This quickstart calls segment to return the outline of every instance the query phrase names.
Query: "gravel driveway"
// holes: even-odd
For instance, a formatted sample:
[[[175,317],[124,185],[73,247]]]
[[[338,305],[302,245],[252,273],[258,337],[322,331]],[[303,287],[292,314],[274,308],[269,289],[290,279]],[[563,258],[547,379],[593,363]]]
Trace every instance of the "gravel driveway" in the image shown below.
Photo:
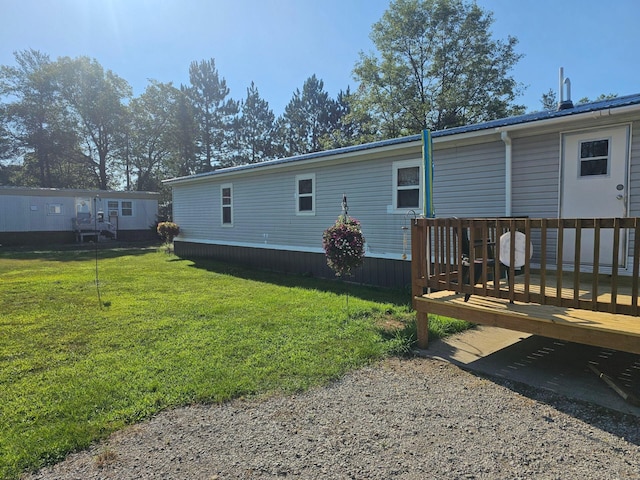
[[[195,406],[167,411],[150,420],[112,435],[107,441],[69,457],[65,461],[25,479],[226,479],[242,478],[367,479],[522,479],[640,479],[640,418],[625,415],[513,383],[476,376],[450,364],[431,359],[417,358],[408,360],[390,359],[350,374],[334,384],[299,395],[235,401],[221,406]]]

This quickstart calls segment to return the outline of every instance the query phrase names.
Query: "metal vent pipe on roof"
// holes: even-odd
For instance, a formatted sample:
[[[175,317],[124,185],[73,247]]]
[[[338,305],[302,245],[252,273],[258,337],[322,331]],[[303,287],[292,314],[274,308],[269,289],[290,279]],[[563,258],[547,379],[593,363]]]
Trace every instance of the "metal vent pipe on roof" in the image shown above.
[[[560,67],[559,72],[559,95],[558,110],[562,110],[569,109],[573,108],[573,104],[571,98],[571,83],[569,78],[564,79],[563,68],[564,67]],[[565,100],[564,93],[565,85],[567,94]]]

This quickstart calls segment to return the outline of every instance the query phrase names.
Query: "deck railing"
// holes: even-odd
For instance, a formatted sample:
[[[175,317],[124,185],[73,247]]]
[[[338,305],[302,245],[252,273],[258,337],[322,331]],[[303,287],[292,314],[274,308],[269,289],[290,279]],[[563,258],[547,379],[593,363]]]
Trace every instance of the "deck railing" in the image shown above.
[[[429,290],[447,290],[469,295],[494,297],[516,301],[638,316],[640,312],[638,301],[638,286],[640,271],[640,242],[635,242],[640,236],[640,217],[628,218],[562,219],[501,218],[460,219],[456,218],[415,219],[412,224],[412,274],[413,296],[421,296]]]

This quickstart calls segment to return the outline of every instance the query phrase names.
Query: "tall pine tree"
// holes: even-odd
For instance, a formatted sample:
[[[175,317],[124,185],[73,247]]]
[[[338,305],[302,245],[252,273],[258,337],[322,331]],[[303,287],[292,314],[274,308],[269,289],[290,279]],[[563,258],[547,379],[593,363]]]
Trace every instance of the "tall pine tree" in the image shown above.
[[[238,109],[238,103],[232,99],[227,98],[230,92],[225,79],[220,77],[215,65],[215,59],[191,63],[189,70],[190,85],[185,90],[193,106],[197,118],[199,134],[198,139],[198,150],[200,162],[199,171],[209,171],[226,162],[231,154],[230,149],[233,139],[233,125]]]
[[[236,150],[233,160],[233,165],[260,162],[273,158],[275,152],[273,144],[273,138],[275,126],[275,116],[267,101],[261,98],[257,87],[253,81],[247,91],[247,97],[241,104],[241,115],[238,119],[236,125]]]

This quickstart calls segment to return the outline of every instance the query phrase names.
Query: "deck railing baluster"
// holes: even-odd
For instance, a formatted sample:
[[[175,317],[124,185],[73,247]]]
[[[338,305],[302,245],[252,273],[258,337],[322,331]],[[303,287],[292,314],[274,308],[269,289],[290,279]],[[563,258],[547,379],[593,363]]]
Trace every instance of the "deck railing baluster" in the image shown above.
[[[598,289],[600,253],[601,227],[601,219],[595,219],[594,230],[593,264],[592,293],[592,310],[597,311],[598,309],[598,301],[599,293]]]
[[[434,258],[435,263],[434,268],[435,269],[434,274],[439,279],[441,272],[441,264],[440,239],[440,222],[436,222],[434,226],[434,237],[433,241],[434,245],[434,251],[432,255]]]
[[[462,247],[462,221],[459,219],[455,219],[455,234],[457,250],[456,253],[457,273],[458,271],[457,279],[456,292],[462,293],[463,281],[463,269],[462,258],[463,254]]]
[[[562,288],[563,280],[562,282],[563,269],[564,227],[562,220],[558,220],[557,240],[558,244],[556,262],[556,292],[555,305],[562,306]]]
[[[574,222],[575,242],[574,253],[574,266],[579,266],[581,262],[582,234],[582,219],[575,219]],[[572,306],[578,308],[580,299],[580,268],[573,268],[573,292],[571,297],[572,301]]]
[[[509,288],[509,299],[512,303],[515,299],[515,260],[516,238],[516,231],[515,220],[511,219],[509,222],[510,244],[509,261],[509,272],[508,276],[509,280],[508,284]]]
[[[493,222],[492,231],[492,236],[494,248],[493,254],[495,259],[494,262],[493,280],[494,284],[493,295],[499,298],[500,296],[500,283],[502,272],[501,265],[499,257],[500,251],[500,235],[499,220],[495,219]]]
[[[530,293],[530,259],[532,258],[531,245],[531,222],[528,217],[525,221],[525,226],[524,230],[526,242],[525,247],[525,258],[524,273],[525,277],[524,284],[525,282],[524,301],[527,302],[531,302]]]
[[[611,286],[611,313],[618,313],[618,308],[617,304],[618,300],[618,280],[620,241],[620,235],[621,227],[619,218],[615,218],[613,227],[614,229],[612,261]]]
[[[632,281],[632,292],[631,296],[632,314],[637,316],[639,315],[638,296],[638,287],[640,272],[640,218],[634,218],[634,223],[633,227],[634,231],[634,236],[633,240],[634,244],[633,252]]]
[[[547,302],[546,287],[546,273],[547,251],[547,219],[541,219],[540,236],[540,296],[541,294],[540,303],[541,305],[545,305]]]

